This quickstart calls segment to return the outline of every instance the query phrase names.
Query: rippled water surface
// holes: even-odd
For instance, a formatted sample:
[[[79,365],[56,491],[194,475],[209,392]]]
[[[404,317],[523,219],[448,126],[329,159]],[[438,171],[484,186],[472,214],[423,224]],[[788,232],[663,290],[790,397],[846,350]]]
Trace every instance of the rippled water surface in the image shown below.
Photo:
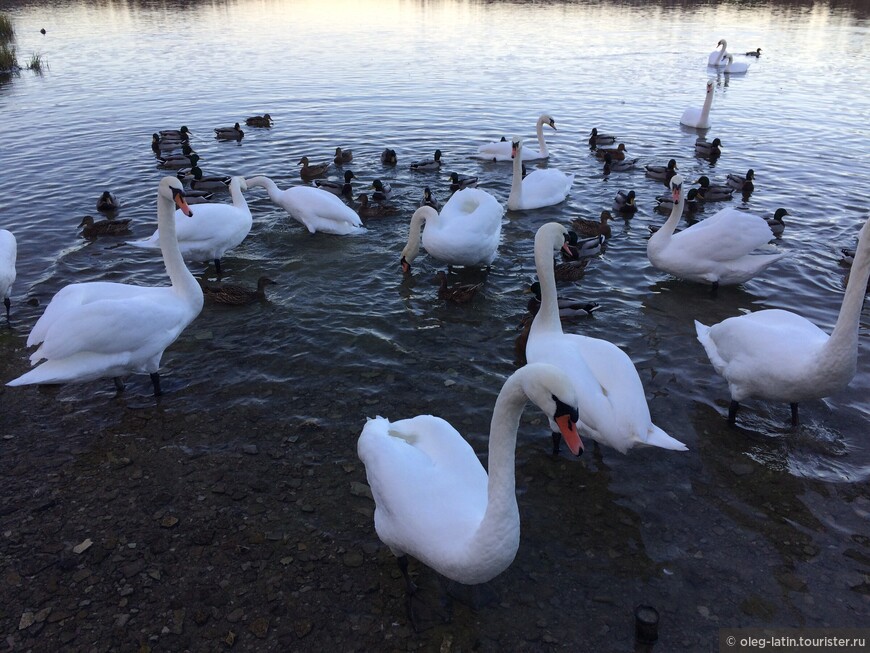
[[[803,425],[790,434],[788,405],[747,400],[735,430],[725,425],[729,393],[694,336],[693,319],[709,324],[746,311],[775,307],[797,311],[829,332],[836,320],[844,285],[839,248],[853,245],[868,212],[866,193],[870,172],[868,15],[853,7],[818,3],[695,4],[249,1],[233,2],[0,3],[15,23],[20,59],[38,51],[49,68],[0,79],[3,124],[1,226],[15,232],[19,248],[11,327],[2,336],[3,355],[25,361],[25,337],[53,294],[70,282],[109,280],[158,285],[167,281],[159,257],[123,244],[123,238],[82,239],[75,228],[107,188],[123,202],[118,217],[132,218],[132,236],[147,237],[155,227],[155,189],[162,175],[148,146],[152,132],[188,125],[205,174],[270,175],[282,188],[300,183],[297,160],[330,160],[336,146],[352,149],[356,189],[363,193],[375,177],[392,184],[398,215],[369,223],[365,234],[346,237],[309,233],[255,188],[245,193],[255,220],[249,238],[225,257],[223,281],[253,285],[261,274],[276,280],[267,303],[238,308],[209,305],[163,357],[164,411],[207,417],[214,406],[285,416],[289,424],[311,419],[341,433],[334,459],[351,460],[365,416],[407,417],[427,411],[449,419],[483,452],[492,406],[503,379],[515,368],[513,345],[534,275],[532,243],[536,229],[545,222],[596,217],[620,189],[635,189],[641,209],[632,220],[616,220],[605,252],[590,263],[583,279],[559,292],[602,304],[598,314],[569,328],[622,346],[638,367],[655,423],[689,446],[687,454],[642,449],[577,463],[606,488],[605,509],[642,515],[640,546],[659,569],[668,569],[713,541],[745,558],[760,552],[767,567],[794,563],[788,540],[813,548],[819,556],[791,567],[815,592],[845,597],[822,611],[782,586],[788,624],[866,625],[867,594],[853,578],[868,573],[866,480],[870,477],[870,313],[862,311],[858,373],[844,392],[801,405]],[[711,296],[706,287],[676,280],[650,266],[645,253],[648,226],[664,223],[653,200],[664,188],[638,170],[606,177],[585,143],[591,127],[615,133],[642,165],[676,159],[686,180],[756,170],[756,189],[745,206],[767,218],[781,205],[790,211],[785,234],[772,245],[789,256],[751,281]],[[433,274],[443,266],[423,253],[407,278],[398,269],[410,218],[426,185],[446,201],[449,171],[480,176],[480,186],[505,203],[510,185],[510,166],[471,159],[479,144],[513,134],[531,138],[540,112],[553,115],[558,131],[545,131],[551,154],[548,165],[576,175],[568,200],[556,207],[504,214],[502,245],[481,292],[470,306],[439,301]],[[57,390],[58,411],[83,415],[95,425],[151,401],[148,377],[135,377],[119,404],[109,380]],[[714,164],[694,156],[695,131],[678,124],[684,107],[702,105],[706,80],[716,82],[708,138],[721,137],[724,155]],[[705,62],[721,37],[735,54],[763,47],[746,76],[716,75]],[[547,455],[546,425],[528,409],[518,459]],[[242,142],[217,142],[211,130],[267,111],[276,120],[272,129],[246,128]],[[412,174],[407,165],[438,148],[443,152],[444,171]],[[1,397],[7,417],[37,389],[15,387]],[[397,150],[399,166],[385,169],[378,159],[385,146]],[[696,589],[700,605],[715,587],[713,571]],[[532,546],[546,547],[559,534],[528,533]],[[213,265],[191,264],[193,274],[215,280]],[[785,505],[797,518],[770,530]],[[675,521],[669,542],[659,536],[660,524]],[[727,581],[734,592],[754,581],[746,577]],[[235,446],[230,434],[214,448]]]

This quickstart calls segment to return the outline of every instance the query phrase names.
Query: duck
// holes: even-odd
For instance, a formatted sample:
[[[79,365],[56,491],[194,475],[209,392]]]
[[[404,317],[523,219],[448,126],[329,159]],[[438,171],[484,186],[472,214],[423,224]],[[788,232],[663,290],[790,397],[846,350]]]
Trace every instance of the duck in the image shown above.
[[[700,137],[695,142],[695,155],[703,158],[714,159],[721,155],[721,148],[722,144],[719,138],[715,138],[711,141],[707,141],[704,137]]]
[[[576,429],[575,391],[565,374],[551,365],[524,365],[508,377],[498,394],[492,416],[488,441],[488,474],[468,441],[445,420],[428,414],[392,422],[382,416],[367,419],[357,442],[357,454],[363,465],[375,504],[374,524],[377,535],[395,556],[405,584],[408,617],[416,631],[417,627],[411,599],[417,589],[408,572],[410,556],[453,581],[471,586],[490,581],[509,567],[517,553],[520,537],[520,512],[517,504],[515,482],[515,453],[518,428],[527,399],[540,408],[573,454],[580,455],[583,446]]]
[[[39,346],[29,359],[34,368],[6,385],[77,383],[112,377],[119,392],[123,389],[123,376],[136,373],[149,373],[155,397],[162,394],[159,372],[160,361],[164,352],[199,314],[203,305],[203,295],[199,285],[184,263],[176,238],[174,210],[177,206],[188,219],[193,214],[184,199],[183,185],[176,177],[166,176],[159,181],[157,209],[158,228],[164,236],[161,240],[161,251],[170,285],[158,287],[100,281],[69,284],[61,289],[52,299],[28,336],[27,347]]]
[[[596,157],[602,159],[602,160],[609,156],[612,161],[621,161],[625,159],[626,155],[626,147],[624,143],[619,143],[616,148],[609,148],[603,149],[599,148],[595,153]]]
[[[395,166],[397,163],[397,156],[395,150],[389,148],[385,148],[381,155],[381,164],[389,166]]]
[[[423,197],[421,201],[421,206],[428,206],[432,208],[436,211],[440,211],[441,205],[439,201],[435,197],[432,193],[429,187],[425,187],[424,190]]]
[[[342,149],[341,147],[336,147],[335,151],[335,155],[333,161],[336,166],[342,166],[343,164],[350,163],[353,159],[353,154],[351,150]]]
[[[421,228],[425,221],[425,228],[422,232],[422,245],[430,256],[450,266],[485,267],[490,265],[497,255],[501,235],[502,219],[505,210],[495,197],[482,189],[466,188],[454,193],[439,212],[429,206],[422,206],[415,211],[411,219],[407,243],[402,252],[400,263],[403,273],[408,274],[411,270],[411,264],[419,252],[421,241]]]
[[[268,128],[272,126],[274,121],[272,119],[269,113],[266,113],[261,116],[259,115],[246,118],[245,123],[248,126],[264,128]]]
[[[225,253],[242,243],[252,229],[252,215],[243,194],[248,187],[244,177],[233,176],[230,183],[231,204],[211,203],[200,205],[192,217],[186,218],[177,212],[175,232],[178,247],[185,259],[193,261],[214,261],[215,269],[218,275],[222,274],[221,259]],[[144,249],[159,249],[161,232],[159,226],[149,238],[126,242],[131,246]]]
[[[513,174],[511,188],[506,207],[510,210],[530,210],[558,204],[565,200],[574,180],[574,175],[565,173],[555,168],[538,169],[534,170],[523,177],[521,170],[523,141],[519,138],[514,138],[511,143],[513,155]]]
[[[706,86],[706,92],[704,104],[701,108],[692,107],[685,109],[680,119],[680,123],[685,126],[698,129],[707,129],[711,127],[711,122],[709,116],[714,93],[714,81],[708,80]]]
[[[211,202],[213,196],[213,191],[207,191],[189,189],[185,191],[185,198],[188,205],[193,205]]]
[[[558,281],[572,282],[580,280],[585,274],[585,270],[591,258],[586,256],[564,261],[554,264],[554,278]]]
[[[606,238],[610,238],[612,231],[611,227],[608,223],[612,218],[610,211],[605,210],[601,212],[599,221],[580,218],[576,218],[571,221],[571,228],[578,236],[591,237],[603,236]]]
[[[383,183],[379,178],[372,181],[372,200],[378,202],[387,201],[392,195],[392,189],[390,185]]]
[[[870,270],[870,218],[860,230],[856,255],[835,326],[830,335],[804,317],[792,311],[777,309],[760,310],[728,318],[712,326],[695,321],[697,336],[716,372],[727,381],[731,397],[728,414],[728,424],[735,424],[740,403],[749,398],[790,403],[792,428],[799,426],[799,402],[827,397],[845,388],[856,374],[860,318]]]
[[[335,195],[344,197],[350,200],[353,196],[353,191],[351,183],[351,179],[356,178],[352,170],[346,170],[343,175],[344,183],[332,180],[325,180],[315,179],[314,183],[316,187],[329,192]]]
[[[95,238],[101,235],[117,235],[129,233],[130,227],[131,219],[110,220],[105,220],[95,221],[93,217],[89,215],[85,215],[80,223],[77,227],[82,228],[82,235],[86,238]]]
[[[699,203],[697,200],[697,189],[691,188],[683,199],[684,203],[684,214],[689,215],[696,213],[699,208]],[[670,213],[674,207],[673,193],[667,194],[656,197],[658,203],[656,209],[661,212]],[[651,227],[653,231],[658,231],[658,227]]]
[[[442,164],[441,158],[442,154],[440,149],[436,149],[432,159],[426,159],[417,161],[410,164],[410,169],[416,171],[422,171],[435,170],[440,168]]]
[[[158,134],[161,140],[170,140],[187,141],[192,134],[186,126],[182,126],[177,130],[162,130],[158,132]]]
[[[637,158],[633,159],[627,159],[619,161],[614,161],[609,155],[604,158],[603,175],[608,175],[612,172],[620,172],[632,170],[636,167],[638,160]]]
[[[216,138],[220,140],[240,140],[244,137],[244,132],[241,128],[240,123],[237,122],[231,127],[214,128]]]
[[[706,175],[702,175],[695,183],[700,185],[697,195],[699,200],[707,202],[714,201],[726,201],[732,199],[733,187],[726,185],[712,184]]]
[[[773,240],[771,229],[762,217],[728,207],[674,235],[674,230],[682,215],[684,206],[682,191],[683,179],[678,174],[670,181],[674,205],[668,220],[648,241],[647,248],[648,259],[653,266],[678,278],[695,282],[712,284],[714,290],[720,285],[740,284],[754,277],[783,257],[785,253],[765,254],[751,254],[755,250]]]
[[[117,211],[120,205],[116,195],[109,191],[103,191],[96,202],[96,207],[99,212],[110,213]]]
[[[310,233],[321,232],[336,235],[353,235],[365,232],[360,216],[335,195],[315,187],[306,185],[294,186],[282,191],[270,178],[261,175],[246,179],[248,188],[261,187],[266,189],[272,202],[284,208],[291,217],[305,226]]]
[[[542,127],[546,125],[556,131],[555,120],[548,114],[541,114],[536,122],[537,148],[528,147],[523,150],[523,161],[543,160],[549,158],[549,154]],[[511,141],[503,137],[502,140],[481,145],[472,157],[493,162],[502,161],[511,161],[513,157]]]
[[[534,249],[535,266],[541,287],[541,304],[531,326],[526,351],[528,364],[545,363],[556,365],[571,379],[578,396],[578,432],[623,453],[638,445],[650,445],[683,452],[687,447],[652,423],[644,389],[634,364],[620,348],[606,340],[564,333],[559,316],[558,301],[554,272],[553,253],[566,246],[568,233],[566,226],[552,222],[543,225],[536,231]],[[553,453],[558,454],[559,438],[553,437]]]
[[[205,299],[211,302],[229,305],[245,305],[257,302],[267,301],[265,290],[268,285],[276,285],[276,282],[265,276],[261,276],[258,280],[256,289],[251,289],[241,285],[224,283],[220,284],[211,284],[200,280],[200,285]]]
[[[186,181],[191,190],[211,192],[221,190],[227,190],[231,180],[231,176],[204,176],[203,172],[198,166],[194,166],[188,171],[179,173],[178,178],[183,181]]]
[[[785,208],[777,208],[773,217],[765,219],[774,236],[778,238],[783,234],[785,228],[785,224],[783,217],[787,215],[790,215]]]
[[[758,47],[755,51],[749,51],[745,53],[745,56],[753,57],[757,58],[761,56],[762,48]]]
[[[367,194],[363,193],[356,198],[360,205],[356,210],[360,217],[365,219],[386,217],[397,214],[399,211],[397,207],[385,204],[369,204],[369,199]]]
[[[0,296],[2,296],[6,311],[7,323],[10,319],[11,299],[11,290],[16,277],[17,247],[17,240],[10,230],[0,229]]]
[[[329,162],[325,162],[317,164],[311,164],[309,159],[306,155],[299,160],[298,165],[303,165],[299,172],[303,180],[310,180],[327,172],[330,164]]]
[[[741,191],[745,194],[752,191],[754,188],[754,180],[755,174],[753,169],[749,169],[744,176],[732,173],[727,175],[726,180],[726,184],[731,188],[738,191]]]
[[[597,302],[589,302],[581,300],[562,298],[558,298],[558,305],[560,320],[569,319],[579,317],[587,317],[591,315],[601,307]],[[527,310],[533,316],[537,314],[541,304],[541,285],[539,281],[534,281],[529,287],[529,291],[533,296],[527,303]]]
[[[450,192],[453,193],[461,189],[471,187],[476,187],[479,179],[477,176],[460,177],[457,172],[451,172],[449,176],[450,182]]]
[[[617,212],[626,217],[629,217],[635,213],[638,209],[636,202],[636,195],[634,190],[626,191],[618,190],[614,198],[611,210]]]
[[[616,136],[604,133],[599,133],[597,128],[592,128],[592,129],[589,135],[589,146],[594,149],[601,145],[609,145],[616,142]]]
[[[567,240],[566,244],[561,250],[563,260],[569,261],[588,258],[599,254],[606,240],[606,236],[600,234],[582,238],[578,236],[577,231],[569,230],[567,236]]]
[[[743,62],[734,62],[732,54],[728,54],[726,58],[726,64],[723,71],[727,74],[745,74],[748,70],[751,64]]]
[[[727,43],[725,39],[720,39],[717,44],[717,49],[710,53],[708,57],[708,66],[715,67],[724,66],[727,53],[726,49],[727,47]]]
[[[645,165],[645,175],[650,178],[657,180],[662,181],[667,185],[670,180],[677,172],[677,163],[675,159],[670,159],[666,166],[656,165]]]
[[[157,167],[163,169],[173,169],[177,170],[196,167],[201,157],[195,151],[191,151],[190,154],[170,155],[171,156],[158,157],[159,162]]]
[[[436,278],[439,283],[438,297],[443,300],[459,304],[469,303],[483,286],[482,282],[474,284],[460,283],[455,283],[451,286],[448,286],[447,273],[440,269],[436,274]]]
[[[155,155],[159,157],[165,153],[169,152],[189,144],[189,142],[175,139],[161,139],[157,133],[152,134],[151,148]]]

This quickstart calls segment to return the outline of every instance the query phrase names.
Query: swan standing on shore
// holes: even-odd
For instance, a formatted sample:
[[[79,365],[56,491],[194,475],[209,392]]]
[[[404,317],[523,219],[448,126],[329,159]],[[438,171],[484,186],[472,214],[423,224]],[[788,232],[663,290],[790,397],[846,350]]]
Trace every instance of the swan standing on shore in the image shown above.
[[[360,216],[335,195],[329,192],[315,187],[301,185],[282,190],[269,178],[264,176],[256,176],[246,179],[248,188],[261,187],[266,189],[272,201],[286,210],[288,214],[306,227],[310,233],[321,232],[338,235],[359,234],[365,231]]]
[[[511,188],[507,203],[508,210],[529,210],[562,203],[566,198],[574,179],[574,175],[565,173],[555,168],[537,169],[522,177],[522,159],[523,143],[522,139],[514,138],[511,143],[513,162],[513,174]]]
[[[680,120],[680,124],[690,127],[700,129],[708,129],[711,125],[709,117],[714,91],[714,84],[712,80],[708,80],[706,87],[706,94],[704,103],[702,108],[690,107],[685,109]]]
[[[7,323],[10,316],[11,299],[11,288],[16,278],[17,242],[14,235],[9,231],[5,229],[0,229],[0,296],[2,296],[6,311]]]
[[[529,161],[547,159],[549,154],[542,127],[546,124],[556,131],[555,120],[549,114],[542,114],[536,124],[536,129],[538,144],[537,149],[528,148],[523,151],[522,161]],[[472,157],[492,161],[510,161],[512,157],[512,143],[507,139],[479,146],[477,153]]]
[[[30,357],[33,366],[45,359],[44,363],[6,384],[12,386],[31,384],[51,384],[89,381],[101,378],[114,378],[118,390],[123,389],[122,377],[131,373],[149,373],[156,397],[161,394],[158,369],[163,352],[199,314],[203,305],[203,295],[199,285],[185,265],[176,239],[174,205],[188,217],[193,214],[185,201],[181,182],[172,176],[161,179],[158,191],[158,228],[162,235],[160,242],[162,254],[171,285],[167,287],[151,287],[109,282],[88,282],[67,285],[54,296],[28,336],[27,346],[40,345]]]
[[[734,425],[741,400],[753,397],[790,403],[792,427],[799,425],[798,404],[802,401],[826,397],[845,388],[856,374],[860,316],[870,271],[870,219],[860,230],[856,256],[835,327],[830,335],[805,318],[792,312],[779,309],[767,309],[729,318],[710,327],[695,321],[697,336],[704,347],[715,370],[727,380],[731,396],[727,422]]]

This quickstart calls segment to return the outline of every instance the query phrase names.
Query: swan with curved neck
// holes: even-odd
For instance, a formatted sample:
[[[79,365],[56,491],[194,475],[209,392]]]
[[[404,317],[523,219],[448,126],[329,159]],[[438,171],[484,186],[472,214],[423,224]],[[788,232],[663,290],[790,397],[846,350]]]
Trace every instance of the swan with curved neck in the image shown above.
[[[167,287],[151,287],[109,282],[91,282],[67,285],[54,296],[28,337],[27,346],[40,345],[30,358],[33,366],[45,359],[43,363],[7,384],[11,386],[30,384],[51,384],[89,381],[101,378],[114,378],[119,391],[123,386],[120,378],[131,373],[150,373],[155,395],[161,395],[158,370],[163,352],[199,314],[203,305],[203,295],[199,285],[185,265],[177,243],[174,211],[175,205],[188,216],[193,215],[185,201],[181,182],[174,177],[164,177],[159,184],[157,208],[161,250],[171,285]]]
[[[566,174],[556,168],[536,169],[522,177],[522,159],[523,143],[522,139],[516,138],[511,141],[511,148],[513,161],[511,190],[507,202],[507,208],[511,210],[524,210],[535,209],[556,204],[563,202],[566,198],[574,179],[574,174]]]
[[[374,520],[377,534],[399,560],[410,593],[413,587],[407,574],[407,555],[412,556],[444,576],[460,583],[475,584],[487,582],[505,570],[513,561],[519,545],[520,521],[515,488],[515,453],[518,425],[527,399],[539,406],[558,427],[572,453],[579,456],[581,444],[576,428],[575,390],[560,370],[550,365],[530,364],[514,372],[504,383],[493,409],[489,438],[488,475],[468,442],[445,420],[429,414],[395,422],[379,417],[367,421],[358,440],[358,454],[363,463],[376,506]]]
[[[529,161],[547,159],[549,154],[542,127],[546,125],[556,130],[555,120],[549,114],[542,114],[538,119],[536,125],[536,132],[538,145],[537,149],[527,147],[522,154],[522,161]],[[511,141],[505,139],[480,146],[474,157],[480,159],[492,161],[510,161],[512,157]]]
[[[721,46],[721,49],[714,50],[708,57],[708,66],[717,67],[725,65],[725,60],[727,56],[726,48],[728,47],[725,39],[721,39],[717,44],[717,48]]]
[[[714,92],[714,84],[712,80],[708,80],[706,87],[706,94],[703,106],[699,109],[695,107],[690,107],[685,109],[680,120],[680,124],[697,129],[708,129],[711,125],[709,116],[711,108]]]
[[[682,192],[683,178],[677,174],[670,182],[673,199],[673,208],[665,224],[650,237],[647,246],[647,254],[651,263],[657,268],[679,278],[717,286],[743,283],[783,257],[784,253],[770,254],[751,254],[754,250],[767,244],[775,237],[764,218],[729,207],[675,234],[675,229],[682,215],[685,203]]]
[[[548,223],[538,229],[535,239],[535,264],[541,287],[541,305],[531,327],[526,350],[527,361],[554,364],[568,374],[577,392],[580,431],[597,441],[624,453],[636,445],[650,445],[675,450],[686,450],[685,445],[670,436],[652,423],[643,387],[635,367],[630,358],[618,347],[607,341],[579,335],[562,333],[554,271],[553,253],[565,246],[567,229],[559,223]],[[554,438],[554,450],[559,443]]]
[[[855,260],[836,323],[830,335],[805,318],[792,312],[779,309],[767,309],[729,318],[710,327],[695,321],[697,336],[704,347],[715,370],[727,380],[731,396],[728,421],[735,424],[740,402],[752,396],[791,404],[793,428],[799,424],[798,402],[826,397],[840,391],[849,384],[856,373],[860,316],[870,272],[870,219],[861,228]]]
[[[733,55],[727,54],[725,58],[725,63],[724,72],[731,74],[742,74],[748,72],[750,64],[743,62],[733,62]]]
[[[423,246],[431,256],[449,265],[479,267],[490,265],[497,255],[501,234],[501,225],[504,208],[491,194],[479,188],[467,188],[455,192],[445,204],[440,213],[430,206],[422,206],[416,210],[411,219],[407,243],[402,252],[401,266],[404,273],[410,272],[411,264],[419,253],[421,241]]]

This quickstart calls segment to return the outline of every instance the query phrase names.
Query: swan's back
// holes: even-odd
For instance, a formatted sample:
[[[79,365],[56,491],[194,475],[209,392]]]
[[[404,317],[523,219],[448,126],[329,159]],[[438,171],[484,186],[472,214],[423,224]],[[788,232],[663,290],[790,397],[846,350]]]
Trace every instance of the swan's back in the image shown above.
[[[524,209],[534,209],[559,203],[565,199],[574,181],[574,175],[565,173],[557,169],[538,169],[531,172],[522,180],[522,204]]]
[[[501,226],[504,207],[490,194],[482,189],[466,188],[454,193],[438,215],[428,219],[423,232],[423,245],[432,256],[450,264],[472,266],[488,265],[495,259],[501,237]]]
[[[747,212],[727,207],[710,217],[700,221],[671,236],[672,245],[698,258],[722,262],[733,261],[770,242],[774,236],[768,224],[763,218]]]
[[[312,234],[319,231],[341,235],[360,232],[364,230],[360,216],[335,195],[325,190],[308,186],[295,186],[281,192],[281,204],[290,215],[305,225]]]

